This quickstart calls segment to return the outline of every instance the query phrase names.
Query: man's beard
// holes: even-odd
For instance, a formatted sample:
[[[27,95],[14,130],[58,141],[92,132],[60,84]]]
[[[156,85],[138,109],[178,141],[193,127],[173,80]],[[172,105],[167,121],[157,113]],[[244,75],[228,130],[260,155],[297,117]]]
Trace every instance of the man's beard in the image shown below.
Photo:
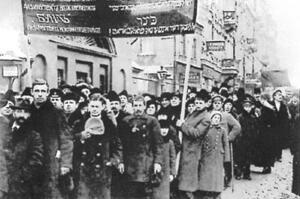
[[[18,117],[20,118],[16,118],[16,123],[19,125],[21,125],[25,123],[26,119],[23,117]]]
[[[119,112],[119,110],[117,108],[113,107],[111,109],[116,116]]]

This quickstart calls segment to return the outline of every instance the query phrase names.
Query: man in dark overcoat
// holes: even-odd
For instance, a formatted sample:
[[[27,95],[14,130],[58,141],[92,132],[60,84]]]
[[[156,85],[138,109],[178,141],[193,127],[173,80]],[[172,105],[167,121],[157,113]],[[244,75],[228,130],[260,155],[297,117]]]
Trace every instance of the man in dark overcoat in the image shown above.
[[[122,156],[122,146],[117,131],[117,127],[113,118],[109,117],[110,112],[103,111],[106,104],[106,102],[104,98],[97,94],[92,94],[90,97],[89,107],[88,105],[89,114],[77,123],[74,126],[74,131],[73,129],[75,139],[74,150],[74,160],[75,192],[75,197],[78,199],[107,199],[111,198],[111,189],[112,167],[120,168],[124,168]]]
[[[295,194],[300,196],[300,114],[298,113],[295,118],[295,124],[293,130],[292,128],[291,145],[291,151],[294,156],[293,163],[293,177],[292,192]]]
[[[38,79],[33,82],[32,89],[32,94],[34,98],[34,101],[31,107],[31,112],[32,126],[34,130],[40,133],[42,140],[44,148],[44,159],[43,176],[40,176],[40,180],[35,182],[41,184],[40,194],[40,198],[53,199],[58,199],[62,198],[61,194],[58,188],[58,183],[59,175],[65,175],[71,171],[72,167],[73,145],[72,138],[70,134],[70,130],[67,123],[62,111],[57,110],[53,105],[47,98],[49,93],[49,87],[46,81],[41,79]]]
[[[148,198],[151,196],[151,185],[149,185],[152,175],[160,173],[163,156],[163,139],[160,130],[160,126],[158,121],[156,118],[146,115],[144,111],[146,107],[145,102],[142,96],[139,96],[134,99],[133,106],[134,114],[124,118],[124,125],[122,128],[121,137],[124,149],[124,160],[126,183],[127,187],[126,192],[126,198],[132,198],[130,199],[139,198],[139,199]]]
[[[275,139],[275,157],[277,161],[281,161],[282,151],[282,149],[286,148],[288,142],[289,132],[289,115],[287,106],[284,104],[283,99],[282,91],[278,89],[273,93],[273,99],[274,100],[269,103],[275,108],[275,124],[274,129],[275,129],[274,133]]]
[[[43,163],[43,146],[40,134],[32,129],[30,118],[30,102],[27,100],[20,100],[17,105],[12,107],[14,111],[13,115],[14,117],[14,122],[12,126],[12,131],[9,137],[7,147],[7,156],[8,178],[8,190],[7,199],[20,199],[24,198],[29,199],[37,199],[40,197],[36,192],[36,188],[35,181],[39,174],[41,174]]]

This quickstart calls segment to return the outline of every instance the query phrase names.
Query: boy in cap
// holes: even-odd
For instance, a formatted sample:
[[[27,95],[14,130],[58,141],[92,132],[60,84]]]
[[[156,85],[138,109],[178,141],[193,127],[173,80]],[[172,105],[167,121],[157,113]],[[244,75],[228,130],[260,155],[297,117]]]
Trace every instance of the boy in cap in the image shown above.
[[[71,128],[73,127],[74,123],[76,120],[80,120],[82,118],[82,114],[81,114],[79,109],[78,108],[79,103],[78,105],[79,98],[75,93],[71,92],[67,92],[67,93],[63,95],[62,99],[63,105],[63,110],[64,112],[68,123]]]
[[[257,137],[258,133],[258,122],[256,117],[255,117],[253,109],[254,109],[254,104],[253,100],[249,97],[246,97],[243,102],[243,109],[242,113],[238,116],[238,121],[240,122],[241,128],[241,132],[240,136],[236,138],[235,143],[235,150],[234,152],[235,162],[237,165],[236,179],[240,180],[242,176],[245,180],[251,180],[250,171],[250,167],[253,155],[255,143],[255,138]]]
[[[61,110],[63,109],[62,97],[63,95],[62,91],[58,89],[54,88],[52,89],[50,89],[49,97],[50,101],[56,109]]]

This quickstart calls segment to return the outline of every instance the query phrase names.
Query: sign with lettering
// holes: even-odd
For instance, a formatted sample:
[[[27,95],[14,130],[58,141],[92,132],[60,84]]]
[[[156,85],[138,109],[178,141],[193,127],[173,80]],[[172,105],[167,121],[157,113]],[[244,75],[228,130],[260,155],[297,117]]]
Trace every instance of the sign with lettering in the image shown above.
[[[18,75],[18,67],[16,66],[3,66],[3,71],[2,73],[3,77],[17,77]]]
[[[207,51],[225,51],[225,41],[207,41],[206,43]]]
[[[200,73],[192,72],[190,72],[189,75],[189,82],[192,83],[198,83],[200,79]],[[185,79],[185,75],[184,73],[180,73],[179,76],[180,83],[183,84]]]
[[[50,34],[88,35],[93,35],[117,37],[140,36],[147,36],[194,33],[197,7],[197,0],[22,0],[22,6],[24,18],[25,33]]]

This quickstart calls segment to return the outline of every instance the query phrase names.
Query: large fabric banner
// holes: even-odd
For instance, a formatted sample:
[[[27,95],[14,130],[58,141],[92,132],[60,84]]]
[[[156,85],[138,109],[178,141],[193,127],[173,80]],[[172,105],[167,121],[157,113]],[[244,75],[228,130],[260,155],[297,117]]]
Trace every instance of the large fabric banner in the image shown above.
[[[81,35],[95,35],[115,37],[144,36],[149,36],[194,33],[197,8],[197,0],[22,0],[22,5],[24,20],[24,25],[25,33],[32,34],[58,34]]]

